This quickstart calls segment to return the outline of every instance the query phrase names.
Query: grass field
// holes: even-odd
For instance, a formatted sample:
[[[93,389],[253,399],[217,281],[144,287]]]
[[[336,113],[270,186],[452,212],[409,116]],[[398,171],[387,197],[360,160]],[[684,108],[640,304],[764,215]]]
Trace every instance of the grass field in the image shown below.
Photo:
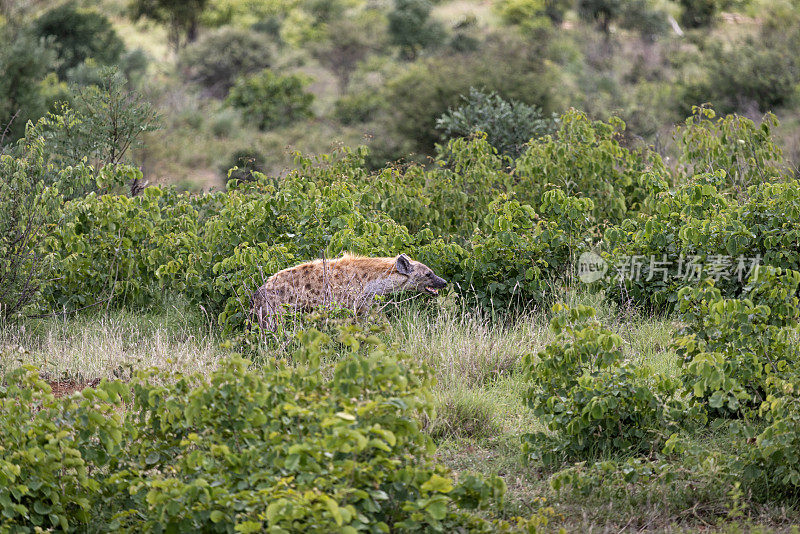
[[[551,470],[521,461],[520,438],[525,433],[543,428],[523,401],[524,392],[532,385],[524,381],[523,355],[538,352],[552,339],[547,310],[533,310],[513,320],[498,323],[444,299],[431,305],[413,303],[408,308],[388,310],[384,339],[433,369],[438,382],[433,392],[437,407],[436,414],[422,423],[438,445],[437,457],[458,475],[475,472],[502,475],[509,488],[501,516],[529,515],[544,506],[553,508],[551,526],[573,532],[633,532],[641,530],[663,532],[799,532],[791,525],[800,523],[800,509],[796,504],[776,506],[755,503],[746,496],[717,483],[716,465],[697,466],[679,456],[666,457],[674,472],[685,474],[669,481],[659,476],[633,483],[605,482],[588,495],[562,490],[556,493],[550,485]],[[163,303],[158,311],[141,313],[123,310],[104,311],[72,318],[56,317],[29,320],[21,325],[0,327],[0,366],[6,371],[23,363],[39,367],[57,392],[67,394],[106,377],[128,377],[133,370],[152,366],[175,371],[207,373],[230,352],[206,315],[179,301]],[[625,358],[673,376],[679,367],[669,344],[680,325],[670,318],[654,317],[610,305],[597,295],[566,294],[566,302],[590,304],[598,309],[598,319],[623,337]],[[693,437],[694,445],[714,453],[730,452],[728,429],[711,429]],[[251,354],[256,362],[264,355]],[[625,461],[624,456],[608,460]]]

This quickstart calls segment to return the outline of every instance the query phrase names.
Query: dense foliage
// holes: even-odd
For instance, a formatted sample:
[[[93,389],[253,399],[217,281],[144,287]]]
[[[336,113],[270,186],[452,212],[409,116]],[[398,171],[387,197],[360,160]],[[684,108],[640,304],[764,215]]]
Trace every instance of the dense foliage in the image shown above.
[[[540,432],[524,436],[523,453],[530,459],[542,460],[547,466],[568,460],[578,460],[596,457],[613,452],[652,452],[660,449],[672,433],[702,417],[700,411],[687,411],[685,405],[674,397],[677,383],[648,368],[637,366],[623,360],[620,348],[623,342],[619,336],[605,329],[593,317],[596,310],[583,306],[571,308],[556,304],[551,327],[557,338],[535,357],[527,356],[526,376],[532,385],[525,399],[553,436]]]
[[[227,102],[231,105],[242,110],[247,117],[261,129],[267,129],[285,125],[295,120],[312,115],[311,105],[315,97],[304,90],[309,80],[299,75],[279,75],[268,69],[256,73],[239,77],[228,93]]]
[[[169,375],[153,370],[139,371],[129,384],[107,380],[74,396],[58,400],[34,370],[24,367],[8,374],[0,393],[0,492],[1,528],[25,532],[56,527],[65,531],[144,532],[197,529],[210,532],[310,531],[379,532],[448,532],[463,528],[472,532],[533,531],[548,519],[543,514],[526,521],[489,523],[471,511],[499,503],[506,488],[501,479],[466,476],[456,483],[447,470],[433,462],[431,439],[420,431],[417,415],[432,408],[427,387],[431,379],[428,371],[411,363],[407,357],[378,344],[373,334],[352,329],[340,332],[341,349],[333,355],[323,333],[307,331],[295,357],[308,366],[295,367],[276,360],[258,371],[247,360],[230,359],[208,377]],[[337,359],[329,373],[319,365],[333,357]]]

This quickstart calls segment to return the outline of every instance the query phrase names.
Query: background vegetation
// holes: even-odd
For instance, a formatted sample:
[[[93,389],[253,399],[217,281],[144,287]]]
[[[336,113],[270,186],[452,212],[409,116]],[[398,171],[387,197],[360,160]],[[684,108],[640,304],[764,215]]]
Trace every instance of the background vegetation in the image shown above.
[[[800,268],[800,183],[795,176],[798,6],[790,2],[549,1],[511,0],[492,3],[404,1],[384,2],[107,1],[62,3],[7,2],[2,5],[0,108],[4,122],[0,179],[0,530],[279,532],[503,532],[660,530],[789,531],[800,521],[800,356],[798,348]],[[369,318],[334,309],[286,317],[275,333],[246,328],[249,296],[269,275],[292,264],[347,252],[389,257],[405,251],[449,281],[440,298],[388,297]],[[577,278],[580,254],[591,251],[610,267],[606,276],[587,284]],[[685,260],[703,268],[686,277]]]

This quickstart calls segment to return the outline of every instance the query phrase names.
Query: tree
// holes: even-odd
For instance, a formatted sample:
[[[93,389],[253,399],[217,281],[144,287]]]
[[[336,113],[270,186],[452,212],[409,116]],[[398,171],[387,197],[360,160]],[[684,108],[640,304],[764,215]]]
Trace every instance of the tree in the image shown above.
[[[547,112],[551,110],[553,88],[556,83],[553,71],[541,59],[543,52],[536,49],[536,44],[507,33],[491,36],[476,53],[460,55],[455,61],[453,57],[439,57],[418,61],[387,83],[385,99],[388,103],[388,129],[401,138],[412,142],[414,151],[431,155],[441,138],[441,133],[436,127],[436,120],[460,103],[461,95],[468,94],[471,87],[497,92],[501,97],[539,106]]]
[[[48,11],[33,22],[32,31],[35,37],[48,40],[49,47],[55,50],[57,58],[56,71],[60,79],[64,80],[69,70],[80,65],[90,58],[103,65],[117,64],[125,50],[124,44],[115,31],[107,17],[95,12],[77,8],[70,4],[64,4]]]
[[[255,73],[271,66],[272,58],[272,48],[268,40],[263,35],[241,29],[228,27],[216,31],[202,38],[197,42],[186,47],[181,53],[179,63],[185,77],[189,80],[199,83],[214,97],[224,98],[239,76]]]
[[[666,13],[655,7],[653,0],[629,0],[625,5],[621,11],[620,19],[620,26],[627,29],[637,31],[646,42],[654,42],[658,36],[667,32],[669,28],[668,17]]]
[[[78,165],[86,159],[99,171],[108,165],[115,166],[125,161],[130,149],[140,145],[142,133],[159,129],[159,120],[152,106],[138,93],[125,89],[125,77],[114,67],[105,67],[101,73],[101,84],[81,88],[74,97],[72,106],[64,104],[58,113],[50,113],[35,126],[35,131],[47,141],[48,159],[59,163],[61,167]],[[135,192],[139,186],[137,177],[131,176],[131,191]],[[96,190],[95,184],[90,184],[87,189]],[[72,194],[82,194],[79,190]]]
[[[28,33],[20,32],[16,34],[0,32],[0,117],[0,144],[18,140],[24,135],[26,123],[37,120],[46,114],[56,100],[66,100],[70,94],[65,84],[59,82],[52,70],[55,60],[55,52]]]
[[[395,9],[388,14],[389,24],[389,33],[394,44],[400,47],[404,57],[409,60],[415,59],[420,50],[432,46],[439,44],[444,40],[445,31],[442,25],[437,21],[429,19],[433,5],[427,0],[395,0]]]
[[[197,39],[200,17],[208,4],[208,0],[132,0],[130,6],[130,14],[133,20],[138,20],[142,18],[148,18],[157,22],[169,25],[169,41],[177,52],[182,46],[182,37],[185,36],[185,41],[191,43]]]
[[[325,30],[325,40],[314,48],[314,55],[322,64],[336,75],[340,94],[344,94],[348,87],[351,75],[355,70],[359,62],[363,61],[371,52],[379,50],[383,47],[381,25],[374,17],[365,15],[360,18],[353,18],[343,17],[327,24]]]
[[[611,22],[620,16],[622,9],[622,0],[579,0],[578,5],[578,14],[585,20],[591,22],[595,22],[606,36],[610,36],[610,26]]]
[[[296,120],[313,116],[311,109],[314,96],[304,90],[309,81],[304,77],[296,74],[283,76],[276,74],[269,69],[256,74],[239,78],[230,92],[226,102],[231,105],[240,109],[263,130],[287,125]]]

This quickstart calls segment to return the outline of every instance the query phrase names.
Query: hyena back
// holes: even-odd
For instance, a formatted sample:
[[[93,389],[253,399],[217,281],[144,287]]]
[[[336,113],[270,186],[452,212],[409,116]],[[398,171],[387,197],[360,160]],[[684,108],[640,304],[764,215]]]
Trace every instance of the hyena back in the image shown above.
[[[307,311],[323,306],[334,304],[362,313],[369,310],[376,296],[411,290],[435,296],[440,288],[446,287],[446,281],[435,274],[429,267],[402,254],[395,258],[381,257],[372,258],[346,254],[340,258],[332,260],[316,260],[283,270],[271,276],[251,297],[251,315],[263,329],[275,330],[276,316],[285,311]]]

